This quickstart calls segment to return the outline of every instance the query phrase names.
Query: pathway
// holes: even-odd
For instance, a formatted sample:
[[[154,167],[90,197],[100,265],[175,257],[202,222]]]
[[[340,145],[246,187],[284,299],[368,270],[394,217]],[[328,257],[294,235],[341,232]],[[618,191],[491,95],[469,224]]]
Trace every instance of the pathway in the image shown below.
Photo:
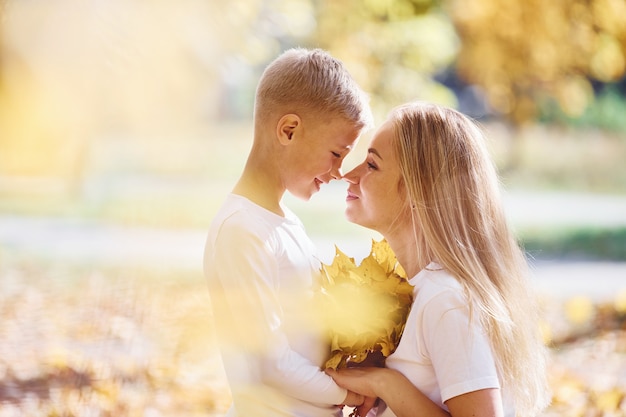
[[[36,257],[62,262],[99,263],[194,269],[201,270],[203,249],[206,230],[167,230],[125,227],[72,219],[40,218],[13,216],[2,216],[0,220],[0,249],[3,256]],[[544,194],[516,192],[505,194],[505,202],[513,223],[518,226],[546,227],[567,225],[626,226],[626,197],[557,193]],[[595,299],[610,299],[619,291],[626,288],[626,262],[569,262],[540,260],[533,263],[534,278],[539,289],[558,297],[568,297],[579,294],[584,294]],[[369,253],[370,243],[368,239],[345,236],[334,238],[313,235],[313,239],[320,250],[320,258],[325,262],[329,262],[334,254],[335,244],[345,252],[358,259]],[[338,189],[330,189],[331,194],[345,192]]]

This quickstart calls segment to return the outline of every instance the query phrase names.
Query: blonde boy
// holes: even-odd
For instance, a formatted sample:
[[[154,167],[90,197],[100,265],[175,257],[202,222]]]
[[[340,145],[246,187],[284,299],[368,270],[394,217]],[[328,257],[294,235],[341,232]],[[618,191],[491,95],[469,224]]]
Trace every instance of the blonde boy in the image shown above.
[[[297,48],[286,51],[266,68],[257,87],[254,118],[254,142],[242,175],[213,221],[207,239],[204,261],[205,273],[208,280],[217,337],[233,400],[228,416],[290,416],[309,417],[342,415],[338,404],[359,405],[364,399],[339,387],[320,368],[328,352],[326,342],[315,322],[311,302],[312,289],[319,266],[314,247],[298,218],[281,201],[285,191],[307,201],[325,183],[341,177],[340,169],[344,157],[352,149],[363,130],[371,125],[371,117],[365,96],[340,62],[323,51]]]

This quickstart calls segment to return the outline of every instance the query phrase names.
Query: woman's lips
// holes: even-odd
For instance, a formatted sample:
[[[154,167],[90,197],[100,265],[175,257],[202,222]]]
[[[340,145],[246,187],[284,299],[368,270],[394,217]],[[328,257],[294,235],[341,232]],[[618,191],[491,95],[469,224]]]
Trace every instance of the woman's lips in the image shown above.
[[[346,201],[350,201],[358,199],[359,197],[353,193],[349,191],[347,191]]]

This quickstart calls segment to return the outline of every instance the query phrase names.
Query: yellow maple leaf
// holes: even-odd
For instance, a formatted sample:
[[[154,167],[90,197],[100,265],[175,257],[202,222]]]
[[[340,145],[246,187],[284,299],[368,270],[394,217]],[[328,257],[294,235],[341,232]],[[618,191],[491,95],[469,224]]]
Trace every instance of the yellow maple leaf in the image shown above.
[[[382,355],[383,359],[393,353],[399,342],[412,301],[412,287],[403,275],[398,274],[404,272],[399,266],[395,255],[385,240],[378,242],[372,240],[372,251],[357,267],[353,258],[349,257],[336,247],[336,254],[331,265],[322,265],[323,279],[319,298],[322,304],[320,310],[330,331],[331,355],[325,366],[335,369],[346,366],[350,363],[360,363],[373,354]]]
[[[360,275],[361,279],[369,283],[369,282],[373,281],[385,281],[388,277],[389,272],[386,271],[384,267],[380,265],[373,255],[370,255],[364,259],[354,272]]]
[[[328,368],[337,369],[340,365],[341,362],[343,358],[343,356],[342,352],[338,350],[338,351],[333,352],[330,359],[326,362],[326,368]]]
[[[385,240],[378,242],[372,240],[372,249],[371,254],[384,270],[388,274],[394,271],[397,265],[397,260],[395,255]]]

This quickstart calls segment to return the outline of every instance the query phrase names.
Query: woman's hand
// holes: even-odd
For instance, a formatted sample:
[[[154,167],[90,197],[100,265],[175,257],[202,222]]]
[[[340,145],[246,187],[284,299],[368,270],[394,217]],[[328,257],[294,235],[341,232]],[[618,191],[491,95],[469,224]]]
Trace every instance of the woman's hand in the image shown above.
[[[365,417],[370,410],[375,406],[378,399],[373,386],[371,377],[373,373],[383,368],[348,368],[337,371],[327,368],[326,373],[332,377],[338,385],[348,389],[349,393],[354,392],[360,394],[363,402],[356,405],[357,416]]]
[[[450,415],[416,388],[410,381],[399,372],[392,369],[375,367],[373,368],[350,368],[337,370],[327,369],[326,373],[332,377],[338,385],[369,398],[379,398],[385,401],[386,405],[399,417],[414,416],[417,409],[422,410],[424,415],[435,417],[449,417]],[[364,417],[368,410],[366,400],[362,405],[356,408],[359,414]]]
[[[386,370],[383,368],[372,367],[374,368],[346,368],[338,370],[328,369],[325,372],[334,379],[337,384],[342,387],[367,397],[375,398],[379,396],[376,390],[376,384],[377,374]]]

